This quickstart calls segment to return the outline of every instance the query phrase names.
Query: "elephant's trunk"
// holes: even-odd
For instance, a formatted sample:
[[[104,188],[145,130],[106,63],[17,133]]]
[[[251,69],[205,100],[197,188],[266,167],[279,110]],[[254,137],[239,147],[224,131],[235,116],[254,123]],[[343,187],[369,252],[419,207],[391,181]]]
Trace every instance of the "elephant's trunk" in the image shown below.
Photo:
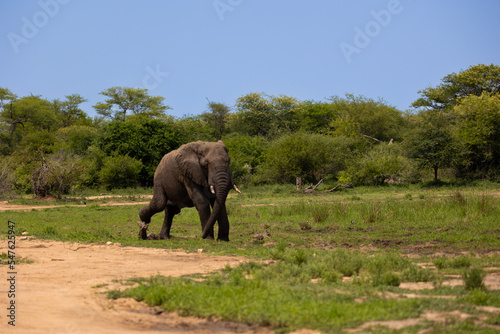
[[[206,238],[213,227],[216,221],[225,210],[225,202],[228,194],[233,185],[231,176],[227,167],[221,167],[216,170],[213,184],[210,182],[210,188],[211,192],[215,192],[215,198],[216,198],[212,212],[204,227],[202,238]]]

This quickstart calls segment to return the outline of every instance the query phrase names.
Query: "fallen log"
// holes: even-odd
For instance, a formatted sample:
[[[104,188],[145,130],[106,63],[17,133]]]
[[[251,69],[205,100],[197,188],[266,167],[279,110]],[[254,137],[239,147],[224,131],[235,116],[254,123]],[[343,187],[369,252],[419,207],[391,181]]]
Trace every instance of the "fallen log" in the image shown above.
[[[335,191],[340,188],[344,189],[347,188],[355,188],[353,184],[354,183],[349,183],[345,184],[340,184],[336,186],[329,190],[324,191],[327,192],[331,192]]]
[[[323,182],[323,179],[322,179],[314,186],[310,186],[305,189],[304,190],[305,193],[309,193],[315,191],[319,185]]]

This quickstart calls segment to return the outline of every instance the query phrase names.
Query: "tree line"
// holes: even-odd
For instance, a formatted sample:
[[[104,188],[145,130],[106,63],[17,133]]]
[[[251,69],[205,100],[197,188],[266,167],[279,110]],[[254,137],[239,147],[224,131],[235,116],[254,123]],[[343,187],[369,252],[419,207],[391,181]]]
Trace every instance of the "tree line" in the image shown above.
[[[378,185],[388,182],[420,182],[429,179],[437,183],[441,174],[452,180],[487,179],[497,181],[500,177],[500,66],[479,64],[462,71],[445,76],[439,85],[422,89],[411,110],[401,111],[383,101],[350,94],[330,97],[324,101],[300,100],[286,95],[274,96],[263,93],[250,93],[238,98],[233,107],[207,100],[207,110],[202,114],[178,118],[168,115],[169,107],[161,96],[151,96],[146,88],[113,87],[101,92],[103,100],[93,106],[98,116],[91,118],[79,107],[86,99],[76,93],[51,101],[36,95],[18,97],[7,88],[0,88],[0,198],[16,192],[33,193],[38,196],[55,195],[59,197],[68,192],[89,187],[108,189],[152,185],[154,172],[163,155],[185,143],[198,140],[212,141],[223,140],[230,152],[233,177],[241,184],[288,183],[300,177],[308,183],[323,179],[333,182]]]

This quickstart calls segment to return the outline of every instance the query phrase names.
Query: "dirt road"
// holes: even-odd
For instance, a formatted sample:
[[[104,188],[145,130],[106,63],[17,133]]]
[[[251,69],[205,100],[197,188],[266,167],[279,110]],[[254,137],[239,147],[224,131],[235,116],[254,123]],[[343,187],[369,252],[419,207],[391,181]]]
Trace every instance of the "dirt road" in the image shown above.
[[[215,333],[226,332],[271,333],[265,328],[251,328],[240,324],[213,322],[161,313],[133,300],[125,299],[111,301],[99,292],[124,286],[111,281],[135,277],[147,277],[158,274],[169,276],[180,276],[185,274],[211,272],[227,265],[236,265],[245,259],[225,256],[210,256],[202,254],[168,250],[107,245],[84,244],[39,240],[17,240],[15,253],[17,258],[27,258],[35,262],[16,265],[15,286],[15,299],[7,297],[10,286],[7,280],[10,276],[7,265],[0,265],[0,304],[1,314],[0,333],[143,333]],[[7,308],[11,300],[15,300],[16,311],[15,328],[8,325]],[[0,249],[7,250],[7,240],[0,240]]]

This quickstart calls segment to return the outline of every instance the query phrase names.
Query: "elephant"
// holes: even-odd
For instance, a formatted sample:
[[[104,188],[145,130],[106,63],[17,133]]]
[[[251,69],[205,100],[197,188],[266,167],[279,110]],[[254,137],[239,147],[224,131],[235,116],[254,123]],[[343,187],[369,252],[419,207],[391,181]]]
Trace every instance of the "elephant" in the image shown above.
[[[198,141],[185,144],[165,155],[158,165],[154,175],[153,197],[148,206],[142,207],[139,212],[140,220],[139,238],[148,239],[146,232],[152,217],[155,213],[165,210],[164,222],[159,235],[159,239],[169,239],[173,218],[177,214],[185,207],[196,207],[200,217],[203,239],[214,239],[214,223],[218,221],[218,240],[229,241],[229,222],[225,203],[230,190],[234,188],[237,192],[241,193],[234,183],[229,167],[230,159],[227,148],[221,140],[217,142],[208,142]]]

